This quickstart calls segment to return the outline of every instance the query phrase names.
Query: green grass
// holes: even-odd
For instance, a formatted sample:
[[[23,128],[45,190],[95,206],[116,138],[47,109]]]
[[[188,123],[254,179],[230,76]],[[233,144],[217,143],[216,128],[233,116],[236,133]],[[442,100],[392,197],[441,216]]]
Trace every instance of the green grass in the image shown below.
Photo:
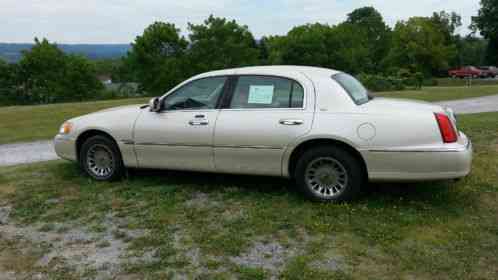
[[[125,229],[148,229],[149,235],[129,240],[131,254],[154,248],[156,258],[152,263],[128,265],[125,271],[139,279],[169,278],[179,273],[201,279],[265,279],[271,276],[286,279],[498,279],[498,121],[498,113],[464,115],[459,118],[460,128],[472,138],[475,149],[472,175],[458,182],[432,182],[413,184],[373,184],[359,200],[344,204],[321,204],[307,201],[295,191],[289,181],[273,178],[158,171],[134,171],[128,179],[113,183],[96,183],[83,176],[75,164],[63,161],[0,168],[0,205],[13,206],[12,220],[23,225],[63,224],[85,226],[96,231],[105,231],[105,217],[109,213],[126,220]],[[257,244],[279,244],[283,253],[278,250],[269,253],[268,260],[279,253],[282,260],[275,270],[234,263],[232,257],[245,255]],[[31,265],[22,266],[22,258],[27,257],[26,264],[36,263],[33,255],[25,256],[21,254],[18,266],[12,265],[15,270],[34,271],[39,269]],[[9,244],[13,256],[20,250],[36,250],[36,245]],[[200,252],[195,265],[187,252],[194,247]],[[44,268],[57,277],[59,267]],[[44,230],[51,230],[51,226],[45,226]],[[100,244],[104,249],[110,244]],[[61,275],[68,272],[62,268]],[[60,203],[47,203],[55,200]]]
[[[400,98],[404,98],[422,100],[432,102],[448,100],[456,100],[461,99],[478,97],[498,94],[498,85],[492,85],[488,86],[459,87],[425,87],[421,90],[411,90],[401,91],[383,92],[375,93],[376,96],[387,97]]]
[[[440,86],[446,87],[457,86],[461,87],[462,86],[468,86],[470,80],[466,79],[462,79],[442,78],[438,78],[437,81],[437,85]],[[471,84],[475,86],[482,85],[498,85],[498,80],[494,79],[474,79],[470,81]]]
[[[69,103],[45,105],[0,107],[0,144],[48,139],[52,138],[57,132],[60,126],[65,120],[81,115],[116,106],[134,104],[143,104],[147,102],[146,98],[138,99],[125,99],[106,101],[102,101],[78,103]]]

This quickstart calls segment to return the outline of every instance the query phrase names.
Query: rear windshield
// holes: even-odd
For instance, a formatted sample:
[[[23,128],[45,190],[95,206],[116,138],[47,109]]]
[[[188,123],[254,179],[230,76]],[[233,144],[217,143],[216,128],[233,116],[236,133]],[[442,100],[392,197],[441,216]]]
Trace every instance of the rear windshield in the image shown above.
[[[368,91],[357,79],[350,75],[344,73],[340,73],[332,76],[332,78],[340,84],[344,89],[351,97],[355,103],[359,105],[365,103],[369,101]]]

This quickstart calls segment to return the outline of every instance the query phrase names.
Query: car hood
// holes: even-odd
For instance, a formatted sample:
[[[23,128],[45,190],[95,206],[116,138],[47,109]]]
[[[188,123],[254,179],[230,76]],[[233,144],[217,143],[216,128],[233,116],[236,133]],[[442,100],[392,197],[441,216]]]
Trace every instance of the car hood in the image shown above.
[[[137,104],[135,105],[128,105],[115,107],[102,110],[84,115],[72,119],[69,121],[76,122],[87,122],[100,123],[104,120],[119,120],[123,122],[130,121],[134,121],[139,114],[142,110],[141,108],[142,104]]]
[[[444,110],[441,106],[427,102],[415,100],[406,99],[390,98],[377,97],[362,106],[369,111],[378,112],[380,113],[385,112],[411,112],[415,111],[438,112],[444,112]]]
[[[141,109],[139,108],[143,105],[139,104],[135,104],[133,105],[126,105],[105,109],[95,112],[96,113],[110,112],[124,110],[135,109],[133,108]]]

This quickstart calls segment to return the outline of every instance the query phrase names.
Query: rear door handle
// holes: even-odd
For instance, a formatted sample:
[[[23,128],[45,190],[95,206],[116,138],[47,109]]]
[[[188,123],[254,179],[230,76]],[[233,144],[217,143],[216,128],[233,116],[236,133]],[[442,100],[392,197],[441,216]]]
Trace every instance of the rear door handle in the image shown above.
[[[303,120],[293,119],[283,119],[279,121],[280,124],[285,125],[301,125],[305,122]]]

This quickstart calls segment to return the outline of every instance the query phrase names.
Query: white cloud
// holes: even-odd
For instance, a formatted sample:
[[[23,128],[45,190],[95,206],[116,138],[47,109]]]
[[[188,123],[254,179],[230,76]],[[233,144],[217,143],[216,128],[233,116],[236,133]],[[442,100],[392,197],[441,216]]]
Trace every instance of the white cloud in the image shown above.
[[[15,42],[30,42],[36,36],[63,43],[129,43],[148,25],[154,21],[166,21],[175,23],[186,33],[187,22],[200,23],[211,14],[235,19],[241,23],[248,25],[256,37],[274,34],[284,34],[294,26],[310,22],[318,22],[336,24],[344,20],[348,12],[363,6],[373,6],[380,11],[389,25],[393,26],[396,21],[415,16],[427,16],[439,10],[454,11],[462,15],[464,25],[460,31],[466,33],[472,15],[476,15],[480,0],[419,0],[415,1],[387,0],[360,0],[356,1],[334,0],[277,0],[273,1],[263,0],[220,0],[216,1],[194,0],[73,0],[0,0],[0,41]]]

